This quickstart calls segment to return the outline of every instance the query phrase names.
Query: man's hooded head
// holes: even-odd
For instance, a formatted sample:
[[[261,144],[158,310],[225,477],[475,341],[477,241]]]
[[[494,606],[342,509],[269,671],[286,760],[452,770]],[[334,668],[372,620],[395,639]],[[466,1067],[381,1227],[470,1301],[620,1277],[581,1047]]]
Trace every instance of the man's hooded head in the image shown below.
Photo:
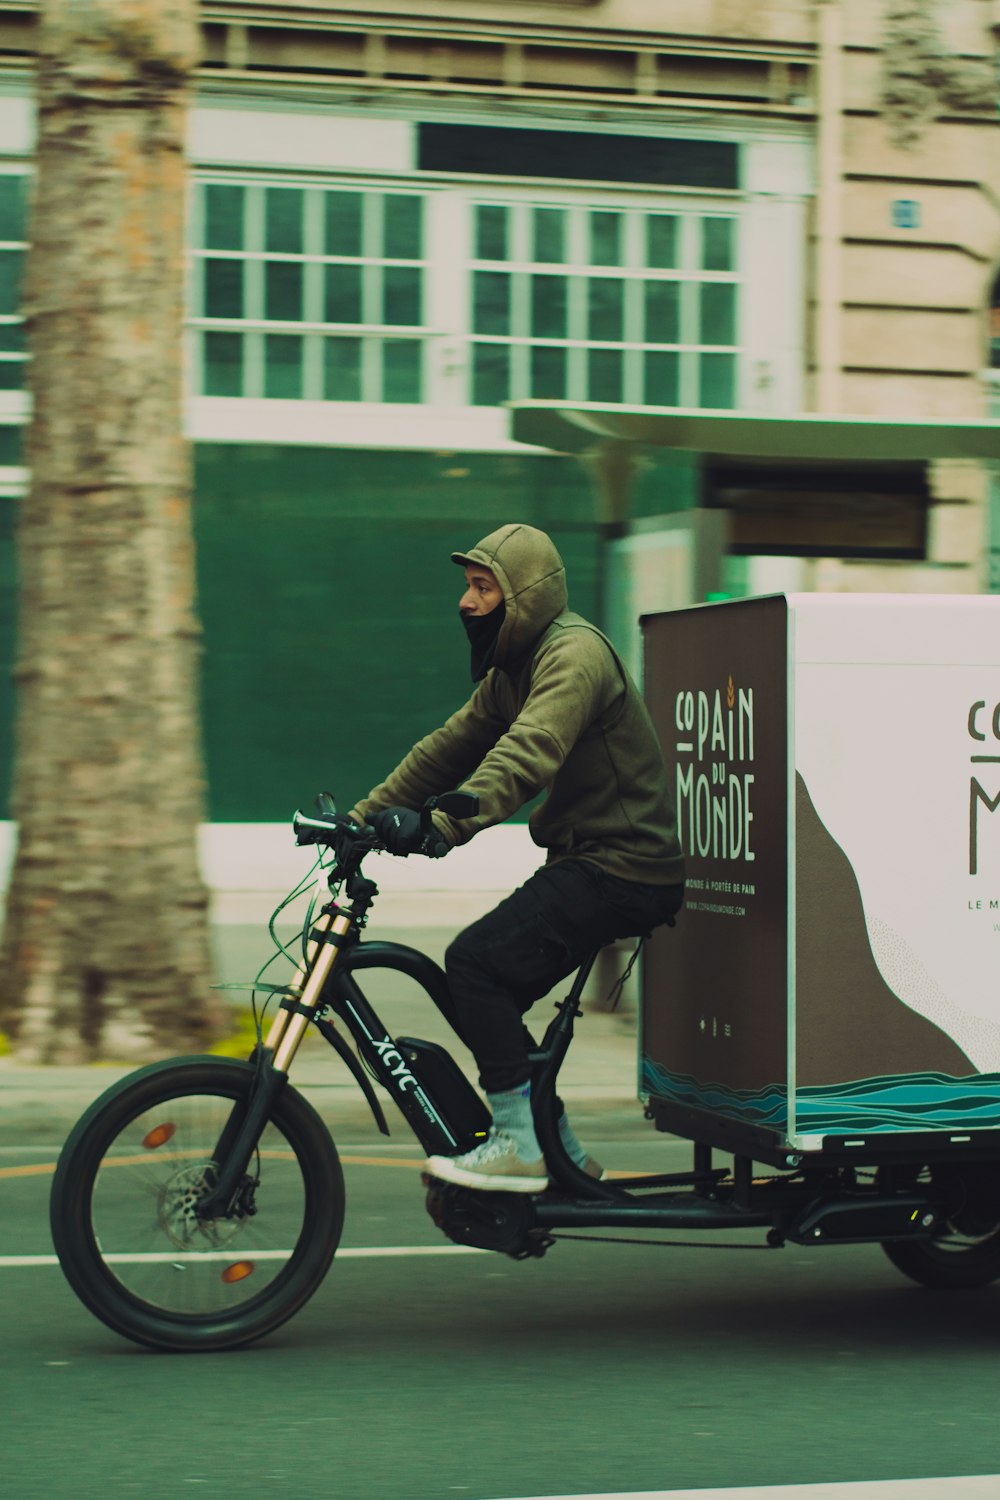
[[[518,523],[503,526],[485,537],[466,553],[452,553],[452,561],[461,566],[479,565],[491,570],[503,594],[502,602],[487,615],[462,615],[472,648],[472,679],[479,682],[491,667],[513,669],[558,615],[565,611],[568,601],[564,565],[551,539],[541,530]]]

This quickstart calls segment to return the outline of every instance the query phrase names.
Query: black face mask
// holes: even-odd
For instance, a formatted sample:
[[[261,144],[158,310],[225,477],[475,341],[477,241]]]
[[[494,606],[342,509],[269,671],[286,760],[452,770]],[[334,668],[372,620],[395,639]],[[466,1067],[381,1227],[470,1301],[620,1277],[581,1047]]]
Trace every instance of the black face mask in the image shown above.
[[[505,604],[502,599],[500,604],[487,615],[461,614],[461,620],[471,645],[471,674],[473,683],[477,683],[483,679],[491,667],[499,633],[505,617]]]

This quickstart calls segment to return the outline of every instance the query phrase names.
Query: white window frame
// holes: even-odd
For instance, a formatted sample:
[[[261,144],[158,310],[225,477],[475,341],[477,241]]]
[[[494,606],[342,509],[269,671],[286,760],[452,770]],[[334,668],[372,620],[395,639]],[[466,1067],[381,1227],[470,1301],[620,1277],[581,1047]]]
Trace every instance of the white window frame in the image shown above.
[[[685,234],[694,233],[693,219],[716,215],[736,220],[736,260],[733,272],[696,271],[689,246],[675,277],[683,281],[722,280],[739,285],[738,307],[736,408],[747,410],[796,410],[801,403],[802,337],[800,295],[804,249],[804,192],[648,189],[444,180],[401,173],[314,175],[226,169],[198,173],[199,181],[346,189],[364,192],[417,192],[425,195],[423,324],[414,330],[369,325],[265,324],[266,329],[322,336],[334,332],[372,337],[418,337],[424,344],[423,399],[420,403],[344,402],[313,399],[281,400],[260,396],[188,398],[189,430],[197,439],[524,452],[508,435],[508,416],[503,407],[476,407],[465,398],[471,381],[472,329],[473,203],[481,202],[632,213],[675,213]],[[196,330],[211,325],[192,317],[189,338],[189,391],[197,391]],[[559,272],[579,276],[602,273],[579,258]],[[712,347],[695,343],[687,327],[677,348],[681,355]],[[681,403],[696,405],[696,394],[689,385],[681,389]],[[593,347],[587,339],[565,341],[573,348]],[[506,268],[515,270],[531,263],[510,260]],[[193,248],[192,265],[201,254],[201,245]]]

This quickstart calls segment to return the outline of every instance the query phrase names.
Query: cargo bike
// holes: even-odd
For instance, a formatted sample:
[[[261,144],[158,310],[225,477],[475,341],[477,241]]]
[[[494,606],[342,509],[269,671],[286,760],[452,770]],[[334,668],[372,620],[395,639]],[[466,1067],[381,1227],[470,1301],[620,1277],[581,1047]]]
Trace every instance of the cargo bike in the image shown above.
[[[692,1142],[690,1171],[594,1179],[568,1158],[559,1139],[557,1086],[596,953],[590,954],[559,1000],[533,1062],[533,1106],[551,1183],[540,1195],[478,1192],[425,1177],[428,1212],[450,1241],[520,1259],[541,1257],[567,1232],[638,1233],[744,1231],[763,1247],[876,1243],[912,1280],[941,1290],[981,1286],[1000,1276],[1000,1073],[990,1067],[997,1035],[989,993],[964,1012],[933,971],[961,945],[971,974],[991,952],[988,918],[969,934],[993,867],[991,810],[1000,804],[1000,714],[987,634],[961,600],[919,611],[919,601],[780,596],[673,612],[646,620],[646,699],[674,773],[689,868],[688,901],[675,930],[655,933],[644,953],[637,1095],[650,1125]],[[314,814],[295,814],[296,841],[320,849],[321,866],[293,981],[270,989],[275,1015],[246,1062],[203,1055],[154,1063],[117,1082],[87,1110],[66,1141],[53,1182],[50,1226],[63,1271],[84,1305],[118,1334],[160,1351],[218,1351],[242,1346],[275,1330],[302,1308],[329,1272],[341,1234],[346,1204],[340,1160],[328,1127],[290,1080],[301,1040],[313,1028],[349,1068],[382,1133],[390,1128],[371,1081],[380,1084],[427,1155],[459,1155],[482,1140],[491,1122],[484,1103],[446,1049],[417,1037],[393,1035],[365,993],[381,969],[408,975],[452,1023],[445,972],[418,949],[366,936],[378,889],[363,863],[381,848],[373,828],[357,829],[323,793]],[[427,803],[425,853],[435,854],[432,810],[472,817],[476,802],[459,789]],[[957,807],[967,815],[957,832],[940,821]],[[902,935],[891,895],[910,913]],[[959,919],[940,910],[945,886]],[[932,891],[931,866],[949,873]]]

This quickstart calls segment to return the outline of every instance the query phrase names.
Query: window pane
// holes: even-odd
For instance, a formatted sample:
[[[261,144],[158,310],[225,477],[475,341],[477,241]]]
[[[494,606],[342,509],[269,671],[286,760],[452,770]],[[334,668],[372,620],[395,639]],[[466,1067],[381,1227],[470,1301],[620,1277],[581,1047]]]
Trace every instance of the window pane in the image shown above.
[[[423,252],[423,199],[413,194],[400,195],[388,194],[384,197],[384,237],[383,254],[387,259],[421,259]]]
[[[483,260],[505,260],[509,258],[509,213],[505,207],[498,205],[478,205],[476,209],[475,248],[476,258]]]
[[[390,402],[417,403],[421,400],[421,343],[415,339],[403,340],[386,340],[383,344],[383,400]]]
[[[265,337],[265,396],[272,398],[299,399],[302,394],[302,361],[303,339],[300,335],[270,334]]]
[[[736,286],[731,283],[703,283],[701,289],[700,342],[708,345],[718,344],[731,345],[736,343]]]
[[[0,323],[0,352],[15,353],[23,353],[25,344],[23,323]]]
[[[648,281],[645,287],[645,340],[650,343],[675,343],[680,341],[679,307],[680,303],[680,283],[672,281]]]
[[[473,404],[490,406],[499,404],[508,398],[510,387],[510,376],[509,372],[510,352],[509,346],[501,344],[480,344],[473,345]]]
[[[706,217],[701,220],[702,232],[702,252],[701,265],[704,270],[729,271],[734,269],[734,232],[735,224],[732,219]]]
[[[204,273],[204,316],[212,318],[241,318],[243,314],[243,261],[234,259],[208,258],[203,261]]]
[[[303,268],[300,262],[265,262],[265,317],[270,320],[291,321],[302,321],[302,298]]]
[[[325,345],[325,379],[324,392],[326,400],[347,401],[359,401],[361,397],[361,378],[362,340],[355,338],[329,338]]]
[[[203,336],[204,366],[204,394],[212,396],[242,396],[242,350],[243,340],[241,334],[206,331]]]
[[[533,259],[538,262],[560,263],[565,261],[565,230],[566,214],[564,210],[557,209],[537,208],[532,211],[533,245]]]
[[[354,265],[331,265],[326,268],[325,321],[336,323],[358,323],[362,321],[362,267]]]
[[[591,350],[588,359],[588,400],[602,402],[620,402],[622,398],[623,354],[615,350]]]
[[[735,381],[736,365],[735,356],[728,354],[702,354],[700,366],[700,389],[699,404],[704,407],[715,408],[732,408],[735,404]]]
[[[589,283],[588,300],[589,319],[588,324],[588,337],[595,341],[621,341],[623,337],[623,305],[624,283],[616,278],[592,278]]]
[[[23,268],[24,252],[19,250],[0,250],[0,314],[17,314],[20,309],[21,277]]]
[[[559,276],[532,276],[531,281],[531,293],[532,315],[531,331],[536,338],[558,338],[566,336],[567,299],[568,278]]]
[[[242,186],[223,184],[205,184],[204,192],[205,247],[214,249],[239,250],[244,249],[244,190]]]
[[[326,254],[333,256],[360,256],[362,252],[362,217],[363,199],[361,193],[329,192],[326,196],[325,210],[326,232]]]
[[[384,313],[383,320],[386,324],[419,326],[421,322],[421,287],[422,273],[419,268],[385,266],[383,270]]]
[[[270,251],[289,253],[302,253],[303,245],[302,225],[304,194],[303,189],[291,188],[267,188],[265,195],[265,246]]]
[[[1,360],[0,365],[0,390],[20,390],[23,384],[25,372],[25,362],[18,360]]]
[[[484,334],[505,335],[510,332],[510,300],[511,278],[509,274],[496,272],[475,272],[473,286],[474,307],[473,312],[473,329],[475,333]]]
[[[27,178],[22,174],[2,173],[0,177],[0,240],[23,240],[25,236]]]
[[[531,396],[537,398],[560,398],[565,396],[566,372],[566,352],[564,348],[542,346],[533,348],[531,352]]]
[[[617,266],[622,264],[622,215],[614,212],[593,212],[590,216],[590,259],[592,264],[599,265]]]
[[[651,405],[674,406],[679,405],[679,355],[675,352],[656,352],[645,355],[645,402]]]
[[[0,426],[0,465],[7,466],[19,466],[23,463],[22,446],[22,430],[20,426]]]
[[[652,215],[647,218],[647,233],[646,262],[648,267],[656,269],[674,269],[678,263],[678,221],[675,216]]]

